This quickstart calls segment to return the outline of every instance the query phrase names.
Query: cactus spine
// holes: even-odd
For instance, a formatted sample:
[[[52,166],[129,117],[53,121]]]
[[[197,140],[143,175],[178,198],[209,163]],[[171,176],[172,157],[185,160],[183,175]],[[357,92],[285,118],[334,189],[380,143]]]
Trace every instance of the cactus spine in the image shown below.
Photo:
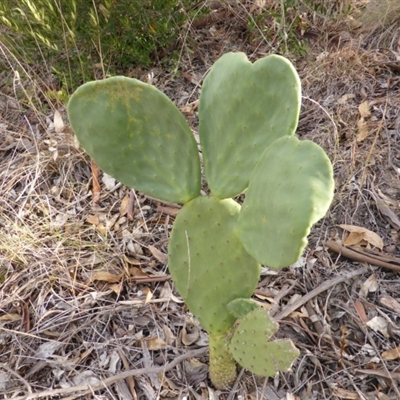
[[[200,163],[195,140],[183,116],[171,101],[157,89],[134,79],[119,77],[84,84],[73,94],[68,104],[68,115],[73,129],[83,147],[102,169],[123,183],[160,199],[184,204],[173,225],[169,246],[169,268],[177,289],[189,308],[209,333],[210,347],[210,376],[216,388],[228,388],[236,378],[236,362],[261,375],[271,376],[280,370],[287,370],[299,353],[290,340],[269,341],[278,327],[264,310],[250,300],[260,275],[260,262],[275,268],[282,268],[295,261],[304,249],[311,226],[325,214],[332,200],[334,187],[332,165],[322,148],[308,141],[300,141],[293,136],[297,126],[301,100],[300,81],[291,63],[283,57],[272,55],[251,63],[243,53],[227,53],[215,63],[204,82],[199,105],[199,132],[205,166],[205,173],[212,194],[208,196],[200,196]],[[242,207],[230,198],[246,190],[247,194]]]

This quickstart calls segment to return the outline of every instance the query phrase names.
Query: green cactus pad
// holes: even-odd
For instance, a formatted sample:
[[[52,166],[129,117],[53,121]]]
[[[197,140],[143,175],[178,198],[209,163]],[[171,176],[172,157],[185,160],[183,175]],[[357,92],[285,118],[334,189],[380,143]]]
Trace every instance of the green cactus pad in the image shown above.
[[[178,291],[185,301],[189,309],[200,321],[203,327],[211,334],[217,335],[226,333],[234,324],[235,318],[228,311],[226,307],[228,303],[237,298],[251,297],[257,284],[260,273],[260,266],[244,249],[234,230],[240,208],[238,204],[231,199],[222,200],[212,197],[199,197],[184,205],[174,223],[171,234],[168,251],[169,255],[169,269]]]
[[[230,313],[236,318],[241,318],[245,317],[248,313],[260,307],[256,302],[250,299],[246,298],[239,298],[241,299],[236,299],[227,304],[227,308]]]
[[[209,342],[210,360],[209,373],[211,381],[216,388],[223,390],[231,387],[234,383],[237,375],[236,368],[236,362],[233,358],[228,348],[228,339],[227,335],[209,335]]]
[[[278,329],[278,324],[271,319],[265,310],[259,308],[252,311],[243,319],[238,324],[234,332],[229,345],[229,349],[234,359],[243,367],[258,375],[272,377],[279,371],[287,371],[299,355],[299,351],[290,340],[278,340],[267,342]]]
[[[199,131],[205,166],[205,173],[212,194],[221,199],[235,196],[247,188],[250,175],[265,148],[275,140],[283,136],[294,134],[297,127],[301,102],[301,85],[296,71],[288,60],[278,55],[271,55],[251,63],[244,53],[229,53],[222,56],[212,67],[203,84],[199,106]]]
[[[113,77],[105,80],[86,83],[75,91],[68,102],[68,114],[71,125],[81,145],[99,166],[104,171],[126,185],[162,200],[179,203],[184,203],[199,195],[201,185],[200,163],[195,139],[183,115],[171,101],[164,94],[154,87],[137,80],[125,77]]]
[[[267,148],[261,157],[250,179],[249,188],[238,219],[237,232],[246,250],[261,263],[273,268],[281,268],[289,265],[297,261],[307,244],[307,237],[313,224],[323,217],[327,211],[332,200],[334,191],[333,168],[325,152],[316,144],[308,140],[301,141],[294,137],[287,136],[276,141]]]

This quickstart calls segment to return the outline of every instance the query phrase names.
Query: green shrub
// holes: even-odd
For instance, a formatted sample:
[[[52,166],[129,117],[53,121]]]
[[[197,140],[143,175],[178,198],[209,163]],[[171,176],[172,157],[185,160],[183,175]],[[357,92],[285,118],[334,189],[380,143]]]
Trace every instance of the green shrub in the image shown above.
[[[31,65],[46,64],[56,75],[64,88],[71,90],[83,82],[95,78],[97,74],[103,77],[136,65],[147,66],[153,61],[158,50],[167,48],[177,40],[179,30],[190,16],[186,10],[194,3],[188,0],[158,0],[152,1],[134,0],[4,0],[0,4],[0,23],[7,27],[2,34],[0,30],[0,42],[6,46],[17,59]]]

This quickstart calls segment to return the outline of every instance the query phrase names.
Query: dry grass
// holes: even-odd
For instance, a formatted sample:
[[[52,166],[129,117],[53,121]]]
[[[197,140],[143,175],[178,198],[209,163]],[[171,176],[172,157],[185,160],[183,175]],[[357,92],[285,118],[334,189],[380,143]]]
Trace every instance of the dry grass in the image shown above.
[[[279,335],[292,338],[301,350],[301,355],[291,371],[271,379],[260,379],[244,371],[231,393],[214,392],[207,380],[207,337],[182,304],[169,279],[165,256],[174,209],[110,181],[102,182],[99,202],[94,205],[92,197],[92,175],[89,160],[77,146],[67,125],[57,130],[53,123],[55,109],[65,117],[65,111],[58,103],[45,107],[41,91],[48,84],[30,70],[17,84],[11,68],[2,75],[0,101],[0,391],[2,398],[173,399],[241,398],[256,399],[400,399],[396,356],[391,360],[385,351],[398,347],[400,332],[400,287],[397,272],[364,263],[361,268],[355,261],[340,256],[323,246],[326,240],[343,240],[346,234],[337,224],[351,224],[370,229],[384,240],[384,248],[374,254],[399,266],[399,230],[372,194],[377,194],[395,216],[400,210],[399,76],[386,63],[392,59],[390,53],[367,50],[355,31],[342,32],[346,22],[329,19],[305,9],[304,17],[309,25],[309,36],[305,35],[309,48],[307,56],[292,55],[303,81],[303,105],[298,135],[320,143],[334,162],[337,189],[334,202],[326,218],[313,229],[308,248],[301,263],[276,273],[265,270],[257,289],[256,298],[282,320]],[[201,79],[216,58],[232,49],[245,51],[254,59],[273,50],[269,38],[254,45],[251,32],[243,32],[243,6],[248,13],[251,5],[228,6],[229,19],[191,29],[189,38],[196,51],[189,52],[182,48],[182,67],[180,76],[172,76],[157,68],[151,69],[153,83],[180,105],[195,130],[197,125],[196,107]],[[365,119],[366,135],[360,136],[360,105],[366,102],[370,113]]]
[[[368,3],[366,8],[359,18],[362,25],[362,30],[366,37],[366,41],[371,48],[387,48],[396,51],[398,51],[400,47],[400,3],[396,0],[370,0]]]

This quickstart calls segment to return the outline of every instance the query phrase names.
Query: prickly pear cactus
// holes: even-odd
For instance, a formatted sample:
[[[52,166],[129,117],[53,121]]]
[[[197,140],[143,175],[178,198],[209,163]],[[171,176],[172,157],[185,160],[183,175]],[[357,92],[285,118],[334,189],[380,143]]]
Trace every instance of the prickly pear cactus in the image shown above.
[[[249,313],[254,310],[259,308],[259,305],[254,301],[248,298],[236,298],[229,303],[227,304],[227,308],[230,314],[234,316],[236,319],[240,319],[244,317]]]
[[[307,243],[307,237],[313,224],[322,218],[326,212],[326,205],[331,203],[333,186],[332,167],[328,158],[318,145],[308,140],[299,141],[296,137],[285,136],[273,142],[262,155],[252,173],[247,193],[239,217],[237,227],[237,232],[243,244],[248,252],[259,261],[273,268],[281,268],[286,265],[294,264],[301,255]]]
[[[217,335],[225,334],[232,326],[236,319],[226,308],[228,303],[237,298],[249,297],[254,293],[260,274],[260,265],[244,248],[234,230],[239,215],[240,205],[231,199],[220,200],[212,196],[201,196],[185,204],[177,216],[172,229],[168,250],[169,256],[169,269],[178,290],[189,308],[197,317],[203,326],[210,334]]]
[[[209,333],[210,359],[210,377],[216,388],[228,388],[236,379],[236,361],[257,374],[272,376],[280,370],[287,370],[299,353],[290,340],[269,341],[278,326],[257,304],[250,300],[259,279],[260,262],[277,269],[297,261],[307,243],[307,237],[312,225],[325,215],[332,199],[334,187],[332,165],[323,150],[313,142],[297,140],[294,136],[298,121],[301,96],[299,78],[291,63],[283,57],[273,55],[251,63],[243,53],[227,53],[214,64],[204,82],[199,104],[199,130],[206,175],[211,192],[210,196],[200,196],[200,162],[195,139],[182,114],[168,98],[154,87],[134,79],[119,77],[83,84],[72,96],[68,104],[68,113],[71,125],[82,146],[103,170],[125,184],[159,199],[184,204],[173,225],[169,246],[169,268],[177,289],[189,308]],[[242,207],[230,198],[246,190],[246,197]]]
[[[100,81],[89,82],[78,88],[68,102],[68,113],[71,125],[82,146],[104,171],[126,185],[135,188],[161,200],[180,203],[184,203],[198,196],[200,192],[200,166],[196,142],[184,117],[170,99],[154,87],[134,79],[119,76]]]
[[[222,199],[236,196],[247,188],[251,174],[259,158],[268,145],[280,137],[294,134],[297,127],[301,102],[300,80],[292,64],[283,57],[272,55],[251,63],[243,53],[227,53],[215,63],[204,81],[199,106],[199,132],[202,145],[207,182],[213,194]]]
[[[278,329],[279,325],[269,317],[266,311],[261,308],[258,308],[251,311],[245,316],[239,322],[235,329],[229,345],[230,352],[235,360],[244,367],[259,375],[266,376],[274,376],[277,371],[285,371],[289,369],[293,363],[293,359],[299,355],[299,351],[294,346],[291,340],[281,339],[280,340],[268,341]]]

